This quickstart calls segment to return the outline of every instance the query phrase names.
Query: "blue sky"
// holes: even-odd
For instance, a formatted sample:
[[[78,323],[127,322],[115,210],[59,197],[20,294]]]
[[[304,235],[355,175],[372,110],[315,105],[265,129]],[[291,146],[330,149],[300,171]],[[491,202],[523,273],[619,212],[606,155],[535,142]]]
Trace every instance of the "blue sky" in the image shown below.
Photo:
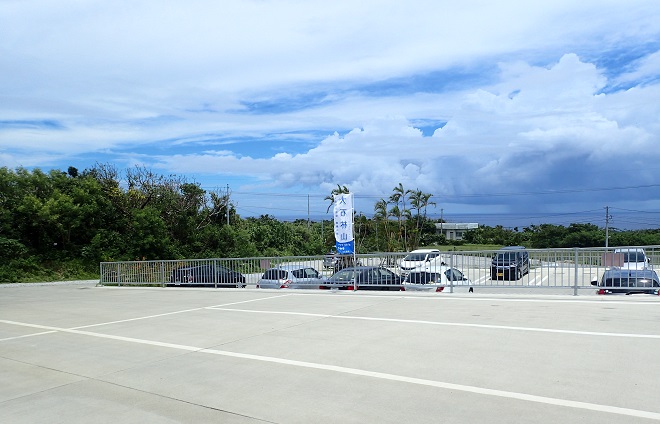
[[[509,214],[521,217],[516,226],[562,216],[560,224],[587,219],[604,226],[605,206],[614,208],[613,218],[624,216],[660,228],[660,4],[656,0],[512,1],[342,1],[288,0],[158,1],[0,0],[0,166],[66,170],[71,165],[81,170],[109,162],[120,170],[142,165],[164,175],[179,174],[209,190],[230,190],[240,215],[308,216],[324,215],[328,204],[322,199],[339,183],[355,192],[357,209],[369,215],[377,199],[389,196],[396,185],[432,193],[437,206],[429,212],[452,219],[468,214]]]

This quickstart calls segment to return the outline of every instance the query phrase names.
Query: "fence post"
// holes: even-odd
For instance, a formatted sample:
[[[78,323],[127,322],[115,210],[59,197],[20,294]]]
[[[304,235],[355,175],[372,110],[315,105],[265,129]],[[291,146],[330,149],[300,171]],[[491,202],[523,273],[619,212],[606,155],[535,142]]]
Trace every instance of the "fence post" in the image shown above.
[[[449,275],[451,275],[450,282],[450,293],[453,293],[454,291],[453,272],[451,272],[451,269],[453,269],[453,263],[454,255],[452,254],[450,254],[450,265],[449,263],[450,270]]]
[[[162,281],[161,287],[163,287],[164,288],[166,286],[165,273],[164,261],[162,260],[160,261],[161,277],[161,283]]]
[[[122,286],[121,285],[121,281],[120,264],[118,261],[117,266],[117,279],[118,287]]]
[[[574,296],[578,296],[578,247],[574,248],[574,264],[575,268],[574,283]]]
[[[217,264],[217,260],[215,257],[213,260],[213,265],[212,270],[213,268],[213,274],[214,288],[218,289],[217,288],[218,272]]]

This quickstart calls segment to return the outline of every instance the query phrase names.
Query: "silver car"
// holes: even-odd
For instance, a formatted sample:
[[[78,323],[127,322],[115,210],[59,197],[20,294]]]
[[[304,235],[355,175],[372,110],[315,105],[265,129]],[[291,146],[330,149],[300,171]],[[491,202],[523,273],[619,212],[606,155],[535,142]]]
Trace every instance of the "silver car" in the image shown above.
[[[317,270],[310,266],[295,264],[284,264],[267,270],[257,284],[257,288],[263,288],[278,289],[283,288],[306,289],[318,289],[325,279]]]

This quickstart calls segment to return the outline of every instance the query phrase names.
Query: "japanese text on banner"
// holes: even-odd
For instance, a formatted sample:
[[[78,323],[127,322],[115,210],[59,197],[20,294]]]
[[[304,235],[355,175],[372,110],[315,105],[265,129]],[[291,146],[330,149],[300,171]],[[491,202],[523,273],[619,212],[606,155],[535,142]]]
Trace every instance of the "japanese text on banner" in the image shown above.
[[[334,231],[335,235],[337,252],[341,254],[352,254],[354,250],[353,223],[353,194],[338,194],[334,196]]]

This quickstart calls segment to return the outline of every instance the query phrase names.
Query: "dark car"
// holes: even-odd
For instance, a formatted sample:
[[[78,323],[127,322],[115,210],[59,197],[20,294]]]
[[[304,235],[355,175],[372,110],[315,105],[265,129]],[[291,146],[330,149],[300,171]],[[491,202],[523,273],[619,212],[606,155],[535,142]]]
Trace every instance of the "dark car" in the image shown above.
[[[362,290],[401,290],[402,285],[402,280],[400,276],[386,268],[377,266],[357,266],[345,268],[335,273],[325,282],[319,287],[322,289],[346,289],[351,290],[355,289]]]
[[[170,278],[170,283],[177,286],[201,286],[234,287],[246,287],[246,282],[245,277],[240,273],[220,265],[209,264],[195,266],[175,268],[172,272]]]
[[[635,270],[616,268],[612,268],[605,271],[600,281],[596,280],[591,281],[592,285],[597,286],[597,293],[602,295],[607,294],[652,294],[656,295],[660,294],[660,281],[656,272],[648,269],[642,270]]]
[[[496,252],[492,259],[490,272],[491,276],[491,280],[518,280],[524,275],[529,273],[530,265],[529,255],[524,246],[511,246],[503,248]]]

